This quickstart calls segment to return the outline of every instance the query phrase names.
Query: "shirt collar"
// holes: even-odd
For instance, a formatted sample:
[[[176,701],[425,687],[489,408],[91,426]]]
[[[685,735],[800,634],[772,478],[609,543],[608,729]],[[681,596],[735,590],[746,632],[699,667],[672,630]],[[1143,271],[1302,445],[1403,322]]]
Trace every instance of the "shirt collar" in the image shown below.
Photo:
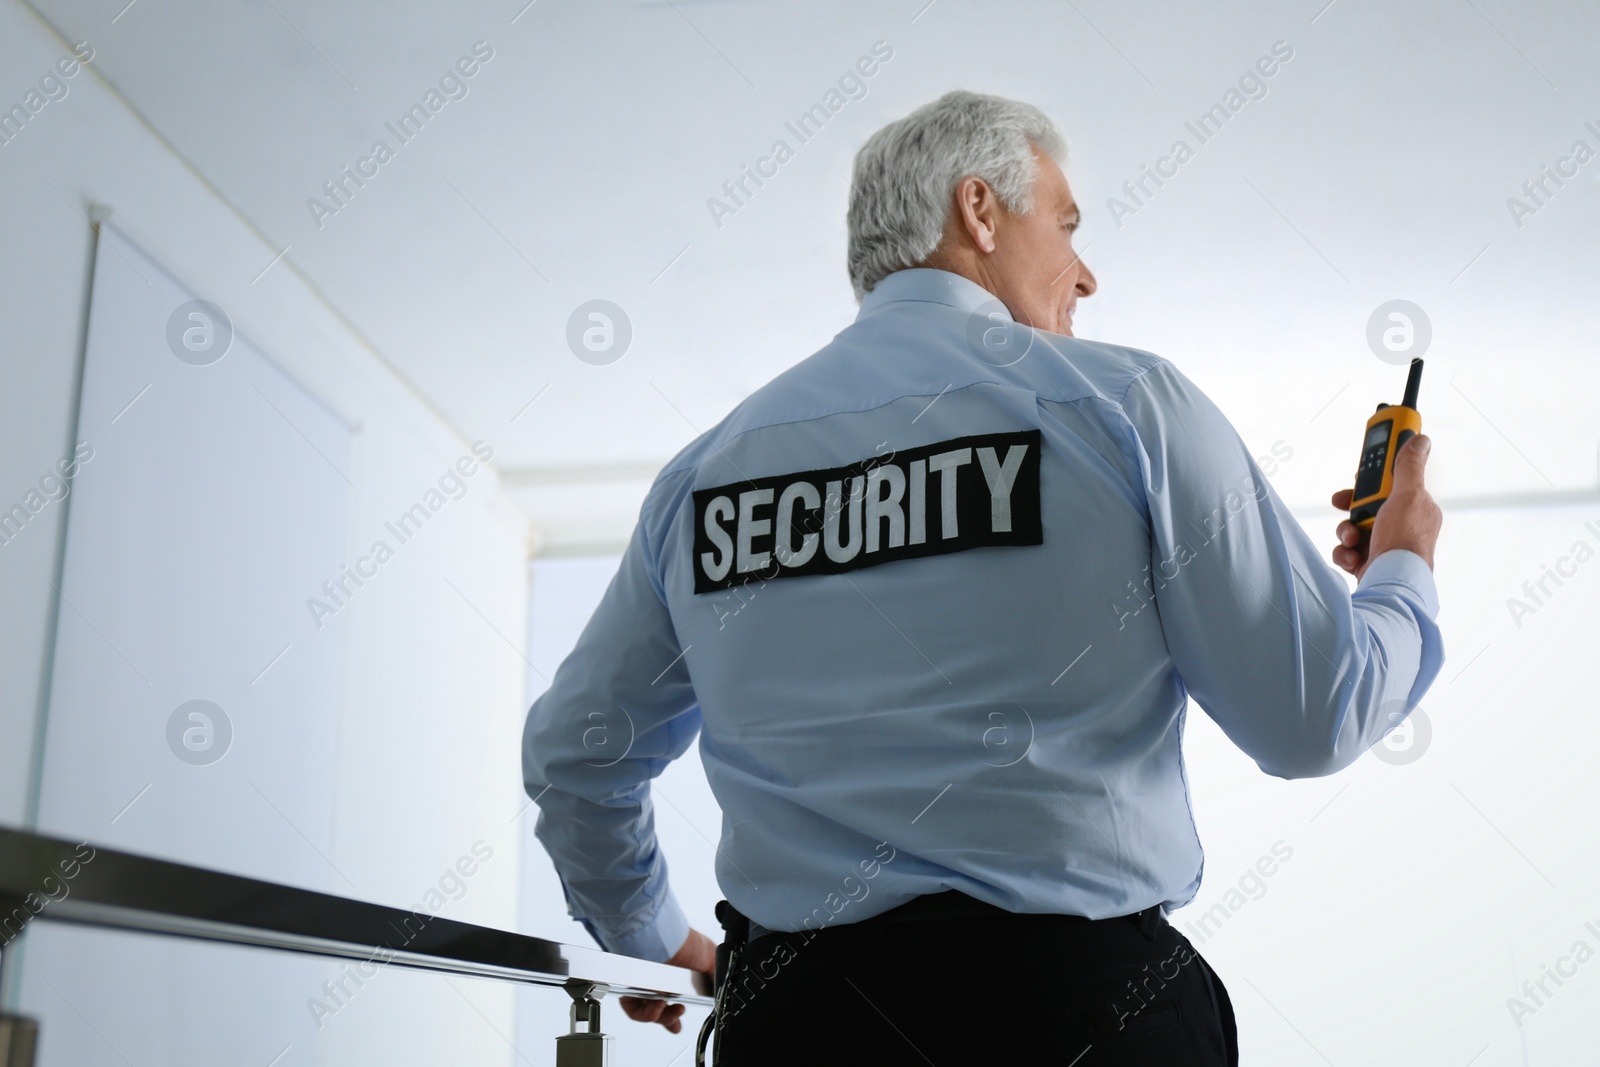
[[[994,305],[988,311],[991,317],[997,314],[1008,320],[1013,318],[995,295],[976,283],[956,273],[934,268],[908,268],[893,272],[881,279],[862,299],[857,320],[874,313],[891,303],[916,302],[940,304],[971,312],[985,305]]]

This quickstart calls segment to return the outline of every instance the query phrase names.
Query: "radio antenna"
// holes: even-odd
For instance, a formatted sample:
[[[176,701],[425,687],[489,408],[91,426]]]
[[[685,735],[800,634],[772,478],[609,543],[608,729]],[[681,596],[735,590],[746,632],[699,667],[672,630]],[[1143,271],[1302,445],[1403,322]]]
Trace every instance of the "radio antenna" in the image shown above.
[[[1402,404],[1406,407],[1417,411],[1417,402],[1423,365],[1423,361],[1420,357],[1411,359],[1409,374]]]

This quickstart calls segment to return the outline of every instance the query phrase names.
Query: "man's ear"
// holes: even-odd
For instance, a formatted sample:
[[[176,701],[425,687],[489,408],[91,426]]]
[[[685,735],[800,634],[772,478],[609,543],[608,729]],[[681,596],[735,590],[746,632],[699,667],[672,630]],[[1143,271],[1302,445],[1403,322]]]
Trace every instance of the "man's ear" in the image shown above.
[[[960,181],[956,187],[954,204],[958,224],[978,251],[988,255],[996,250],[996,225],[1000,207],[998,199],[991,188],[980,177],[968,176]]]

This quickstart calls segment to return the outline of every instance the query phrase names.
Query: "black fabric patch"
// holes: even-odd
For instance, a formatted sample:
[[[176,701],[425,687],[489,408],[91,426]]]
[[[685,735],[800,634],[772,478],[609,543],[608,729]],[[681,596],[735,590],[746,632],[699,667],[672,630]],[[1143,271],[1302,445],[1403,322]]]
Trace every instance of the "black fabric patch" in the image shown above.
[[[1039,481],[1042,432],[1036,429],[966,436],[873,457],[849,465],[753,479],[693,491],[695,594],[727,588],[754,580],[839,573],[883,563],[990,546],[1043,544]]]

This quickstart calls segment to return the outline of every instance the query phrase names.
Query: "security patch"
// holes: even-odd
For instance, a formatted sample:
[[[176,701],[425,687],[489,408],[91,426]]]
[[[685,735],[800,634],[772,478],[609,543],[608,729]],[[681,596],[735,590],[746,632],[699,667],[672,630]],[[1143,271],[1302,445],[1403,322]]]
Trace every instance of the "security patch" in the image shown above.
[[[892,561],[949,553],[979,547],[1043,544],[1040,499],[1040,429],[961,437],[835,467],[746,480],[692,492],[695,527],[693,554],[696,595],[754,580],[839,573]]]

